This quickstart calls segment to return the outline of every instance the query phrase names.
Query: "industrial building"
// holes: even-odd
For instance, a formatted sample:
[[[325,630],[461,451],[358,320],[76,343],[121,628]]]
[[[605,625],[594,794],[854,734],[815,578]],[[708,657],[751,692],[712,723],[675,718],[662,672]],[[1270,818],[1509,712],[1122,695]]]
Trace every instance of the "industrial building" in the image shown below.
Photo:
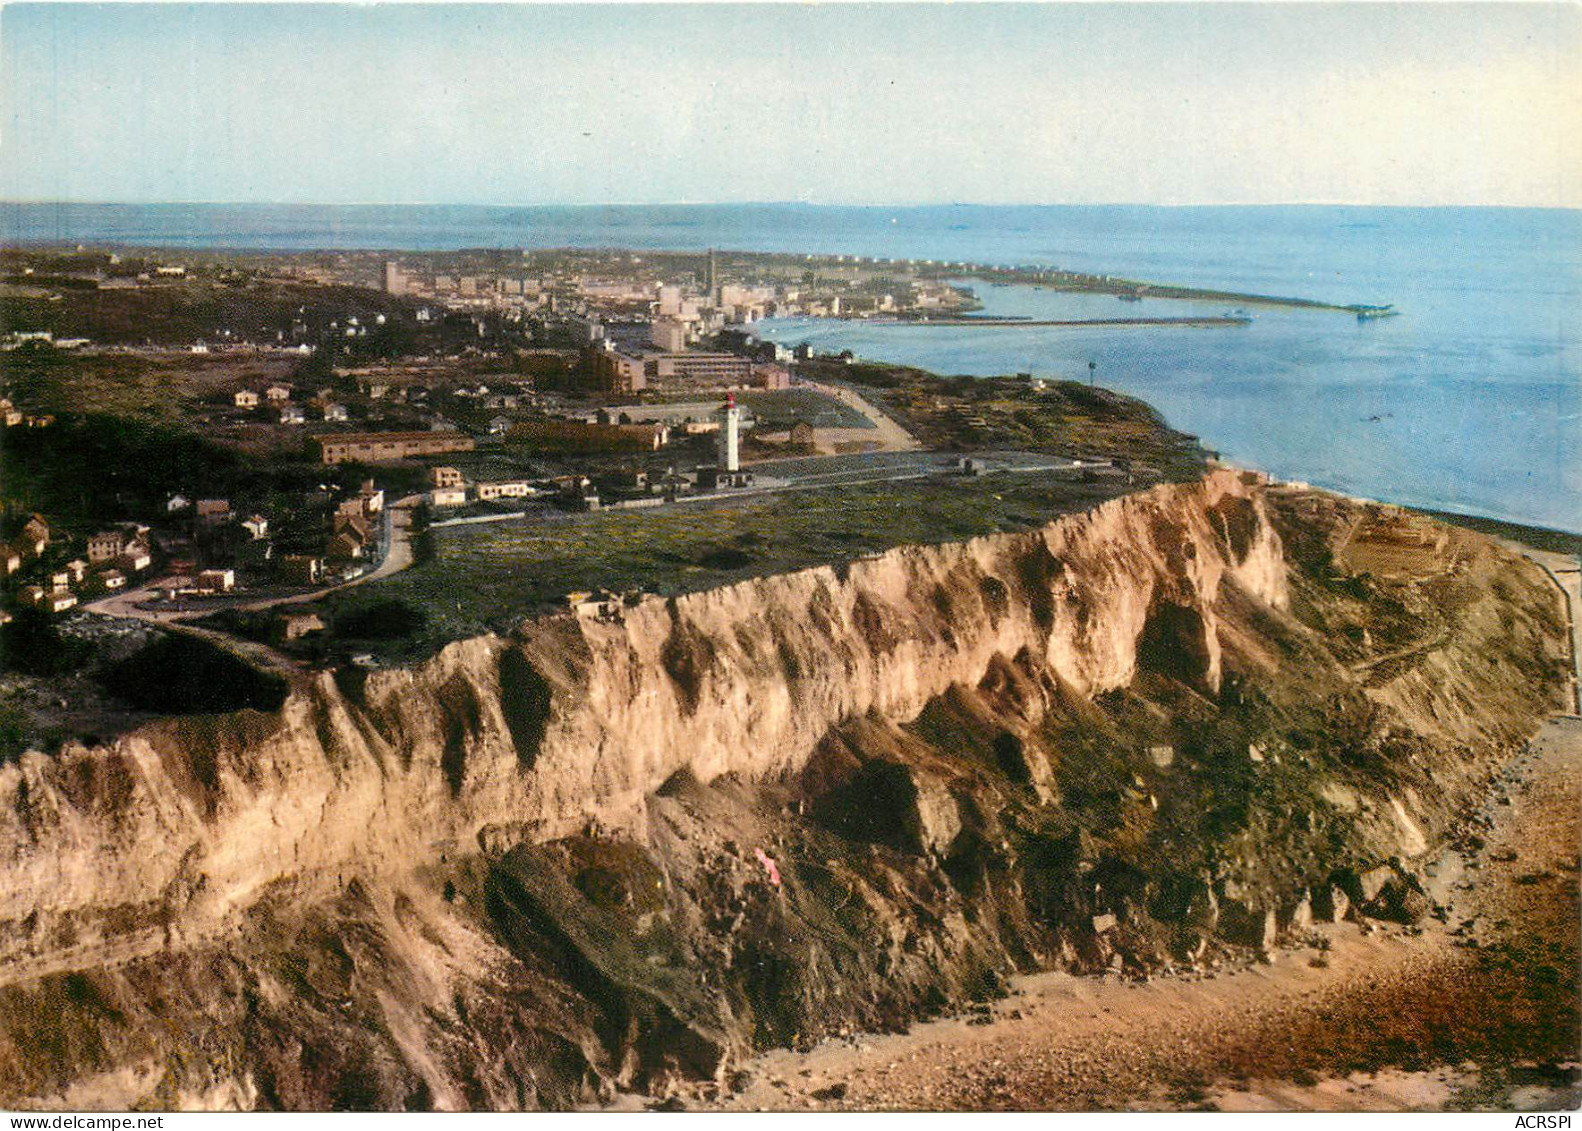
[[[346,462],[378,463],[427,456],[474,450],[475,444],[471,438],[455,433],[433,432],[386,432],[382,433],[351,433],[314,437],[322,462],[331,465]]]
[[[754,366],[750,359],[733,354],[695,351],[636,351],[614,347],[607,342],[603,347],[592,352],[592,365],[595,384],[602,391],[624,394],[635,393],[656,385],[691,385],[696,387],[719,388],[749,385],[754,379]]]

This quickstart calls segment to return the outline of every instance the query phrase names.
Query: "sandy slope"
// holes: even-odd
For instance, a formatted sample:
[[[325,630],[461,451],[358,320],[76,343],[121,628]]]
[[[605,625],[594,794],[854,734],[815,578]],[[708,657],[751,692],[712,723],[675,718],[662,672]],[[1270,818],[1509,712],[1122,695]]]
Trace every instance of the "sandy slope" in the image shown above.
[[[1010,998],[965,1016],[918,1026],[907,1034],[827,1042],[808,1053],[776,1052],[756,1060],[727,1095],[696,1094],[691,1102],[730,1109],[1045,1109],[1215,1107],[1231,1111],[1575,1106],[1582,1098],[1565,1064],[1582,1059],[1576,1029],[1578,845],[1582,840],[1582,719],[1557,719],[1549,724],[1488,799],[1485,844],[1448,852],[1434,867],[1436,886],[1451,905],[1447,921],[1421,930],[1350,923],[1318,928],[1267,965],[1141,982],[1050,974],[1019,980]],[[1540,969],[1549,960],[1558,978]]]

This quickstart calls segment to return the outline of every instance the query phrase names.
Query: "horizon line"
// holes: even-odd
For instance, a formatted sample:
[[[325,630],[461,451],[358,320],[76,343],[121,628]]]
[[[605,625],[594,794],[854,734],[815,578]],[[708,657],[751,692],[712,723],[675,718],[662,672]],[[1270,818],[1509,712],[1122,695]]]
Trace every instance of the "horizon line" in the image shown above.
[[[636,208],[719,208],[742,207],[843,208],[915,210],[934,208],[1136,208],[1179,209],[1210,208],[1362,208],[1416,210],[1439,209],[1476,209],[1575,212],[1582,211],[1582,205],[1506,203],[1378,203],[1342,200],[1244,201],[1206,202],[1088,201],[919,201],[907,202],[768,200],[727,201],[717,200],[554,202],[402,201],[325,201],[69,199],[23,198],[0,198],[0,206],[137,207],[396,208],[565,209]]]

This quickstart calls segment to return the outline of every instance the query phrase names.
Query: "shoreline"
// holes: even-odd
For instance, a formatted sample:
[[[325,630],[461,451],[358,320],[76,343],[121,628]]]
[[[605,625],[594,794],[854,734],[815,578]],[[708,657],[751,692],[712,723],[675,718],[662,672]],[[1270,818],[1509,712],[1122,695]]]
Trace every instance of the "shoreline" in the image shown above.
[[[829,253],[818,254],[729,248],[717,250],[735,259],[763,265],[822,268],[839,272],[886,267],[914,272],[917,278],[946,283],[953,279],[968,279],[993,286],[1026,285],[1058,292],[1107,295],[1132,302],[1146,298],[1173,301],[1193,301],[1325,311],[1362,317],[1379,317],[1397,313],[1392,304],[1348,303],[1153,281],[1046,266],[1015,265]],[[240,245],[175,242],[126,242],[107,236],[103,238],[0,238],[0,251],[18,252],[76,247],[101,248],[125,254],[178,251],[198,255],[241,256],[307,256],[333,254],[450,256],[502,250],[504,246],[436,248]],[[650,258],[695,258],[703,249],[625,247],[613,245],[533,247],[534,253],[550,255],[596,254]],[[0,208],[38,203],[0,201]],[[837,316],[837,320],[866,321]]]
[[[825,1041],[806,1051],[771,1050],[750,1061],[727,1088],[696,1087],[681,1098],[686,1107],[706,1111],[1051,1110],[1255,1111],[1556,1110],[1579,1102],[1578,1052],[1557,1031],[1547,1046],[1505,1056],[1497,1019],[1485,1019],[1474,1006],[1490,992],[1516,991],[1532,976],[1502,966],[1530,942],[1495,916],[1532,918],[1562,946],[1576,946],[1560,929],[1577,903],[1572,844],[1580,820],[1575,789],[1582,780],[1582,727],[1563,717],[1550,719],[1496,777],[1481,812],[1493,820],[1486,846],[1447,845],[1436,855],[1431,890],[1452,907],[1444,922],[1414,928],[1376,922],[1319,925],[1277,950],[1269,963],[1250,961],[1198,974],[1138,980],[1047,971],[1013,978],[1008,996],[889,1034],[859,1034]],[[643,1097],[620,1096],[612,1109],[653,1106]]]
[[[1223,458],[1213,449],[1208,449],[1211,465],[1266,476],[1270,485],[1317,490],[1359,503],[1393,507],[1423,515],[1437,521],[1543,552],[1576,558],[1582,564],[1582,532],[1573,532],[1533,522],[1526,522],[1484,513],[1475,514],[1446,510],[1438,507],[1360,495],[1343,488],[1328,486],[1319,482],[1279,476],[1265,470]]]
[[[1513,521],[1486,515],[1471,515],[1419,506],[1406,506],[1405,509],[1414,510],[1442,522],[1498,538],[1504,538],[1541,551],[1582,558],[1582,534],[1574,533],[1540,525]]]

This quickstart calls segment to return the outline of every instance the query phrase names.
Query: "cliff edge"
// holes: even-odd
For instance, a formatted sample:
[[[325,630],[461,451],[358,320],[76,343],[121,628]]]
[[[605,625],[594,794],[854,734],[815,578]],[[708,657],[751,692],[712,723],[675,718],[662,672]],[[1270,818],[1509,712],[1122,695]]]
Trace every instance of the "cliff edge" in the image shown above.
[[[0,768],[0,1105],[30,1107],[506,1108],[574,1105],[632,1086],[661,1093],[676,1076],[720,1079],[753,1050],[864,1028],[888,1028],[998,990],[1009,973],[1054,966],[1151,970],[1195,964],[1225,948],[1264,948],[1314,915],[1432,913],[1410,872],[1507,754],[1556,706],[1566,645],[1557,598],[1538,569],[1483,538],[1389,508],[1267,487],[1254,477],[1224,471],[1113,501],[1035,532],[913,548],[680,597],[531,620],[516,635],[458,641],[415,669],[318,676],[275,711],[161,719],[102,747],[71,746]]]

